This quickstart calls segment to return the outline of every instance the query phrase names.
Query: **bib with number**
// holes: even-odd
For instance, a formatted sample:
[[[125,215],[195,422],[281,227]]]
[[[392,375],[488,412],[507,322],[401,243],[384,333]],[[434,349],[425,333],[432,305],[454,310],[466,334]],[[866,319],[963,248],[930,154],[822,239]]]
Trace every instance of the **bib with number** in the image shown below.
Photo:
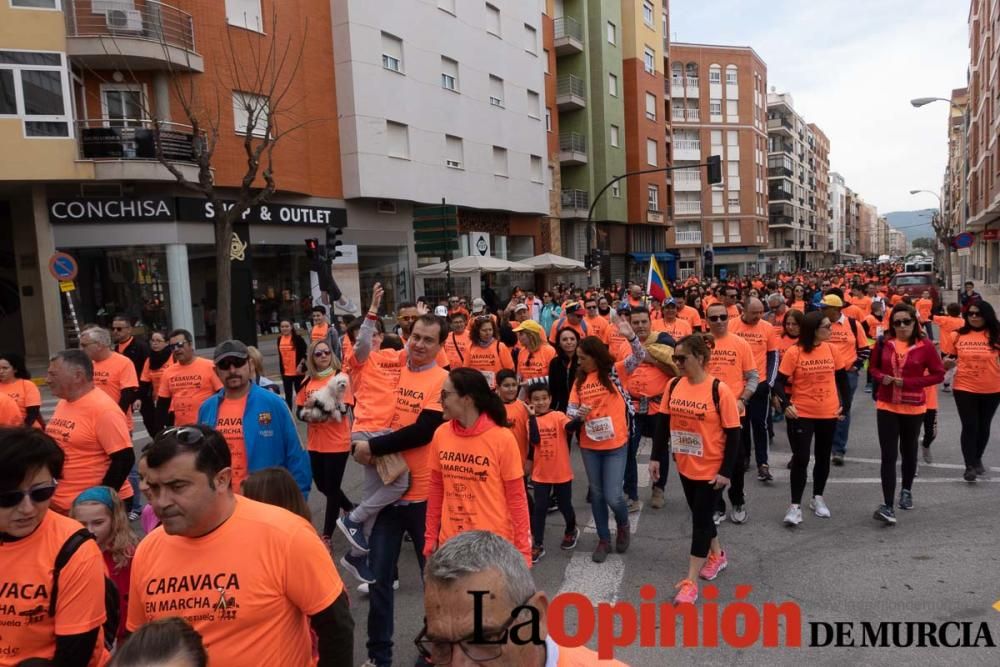
[[[671,448],[674,454],[683,454],[691,456],[702,457],[704,451],[702,437],[699,433],[685,431],[671,430]]]
[[[585,422],[585,428],[588,438],[596,442],[601,442],[613,439],[615,435],[611,416],[607,416],[591,420]]]

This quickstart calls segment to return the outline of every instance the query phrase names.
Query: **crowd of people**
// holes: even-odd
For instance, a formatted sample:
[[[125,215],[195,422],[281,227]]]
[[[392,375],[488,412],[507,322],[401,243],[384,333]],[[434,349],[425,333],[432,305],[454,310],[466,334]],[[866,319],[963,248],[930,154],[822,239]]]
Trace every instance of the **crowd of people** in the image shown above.
[[[595,564],[630,550],[630,514],[648,505],[662,511],[672,462],[691,516],[691,545],[673,602],[696,603],[700,580],[714,580],[731,563],[719,527],[751,520],[745,477],[753,471],[763,486],[775,486],[770,455],[776,426],[784,422],[791,451],[789,505],[782,522],[793,529],[804,521],[802,502],[813,461],[808,511],[821,520],[848,510],[849,502],[825,495],[832,468],[845,465],[858,385],[874,399],[883,487],[872,519],[892,526],[898,510],[913,510],[918,458],[931,463],[940,388],[955,398],[966,482],[974,483],[986,473],[983,458],[1000,398],[1000,326],[993,308],[968,285],[956,304],[896,294],[887,286],[894,267],[865,265],[834,270],[719,280],[687,278],[650,293],[636,284],[592,288],[558,285],[541,293],[517,290],[505,306],[492,310],[480,298],[400,303],[390,318],[382,310],[383,288],[375,284],[368,313],[340,327],[318,306],[307,341],[289,321],[281,321],[275,346],[280,382],[269,381],[260,351],[237,340],[221,341],[209,359],[197,354],[189,331],[153,332],[142,341],[122,316],[109,329],[84,326],[79,347],[53,355],[45,382],[59,403],[45,420],[38,391],[19,356],[0,353],[0,665],[343,665],[353,663],[354,622],[341,572],[351,575],[369,595],[366,651],[369,665],[392,665],[396,645],[394,593],[404,542],[410,542],[423,579],[425,625],[415,643],[425,664],[447,664],[460,654],[469,660],[531,665],[594,665],[595,654],[545,641],[523,646],[473,641],[467,584],[493,593],[485,609],[486,627],[506,630],[505,615],[527,604],[544,614],[546,598],[531,579],[531,567],[546,555],[546,515],[557,510],[564,520],[560,549],[588,548]],[[572,494],[583,486],[597,532],[594,543],[581,536]],[[639,498],[639,454],[644,438],[650,440],[650,497]],[[361,495],[351,498],[343,491],[346,468],[361,465]],[[314,486],[325,499],[323,517],[314,522],[306,500]],[[136,454],[133,411],[139,415],[152,441]],[[350,545],[337,561],[331,555],[338,530]],[[577,448],[586,480],[573,478]],[[896,461],[901,458],[903,480],[897,497]],[[305,424],[304,446],[295,420]]]

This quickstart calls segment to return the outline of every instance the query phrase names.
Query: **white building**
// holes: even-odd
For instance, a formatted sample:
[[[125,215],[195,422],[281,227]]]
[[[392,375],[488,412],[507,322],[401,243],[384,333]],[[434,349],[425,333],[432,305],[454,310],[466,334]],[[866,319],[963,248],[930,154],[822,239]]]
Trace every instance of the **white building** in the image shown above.
[[[843,176],[836,172],[829,172],[829,194],[831,214],[829,223],[830,229],[830,238],[832,242],[832,251],[838,255],[845,252],[845,242],[847,227],[845,205],[847,190]]]

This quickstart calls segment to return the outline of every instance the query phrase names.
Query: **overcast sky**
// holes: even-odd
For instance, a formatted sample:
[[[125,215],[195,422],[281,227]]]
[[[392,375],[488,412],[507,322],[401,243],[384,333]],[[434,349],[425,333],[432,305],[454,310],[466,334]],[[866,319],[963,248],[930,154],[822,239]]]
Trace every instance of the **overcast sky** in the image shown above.
[[[934,207],[938,201],[930,195],[909,195],[910,188],[940,191],[947,158],[947,103],[938,102],[915,110],[908,100],[924,96],[949,97],[952,89],[965,86],[968,63],[967,0],[670,0],[670,28],[672,41],[751,46],[768,65],[768,89],[791,93],[798,114],[822,128],[831,141],[831,169],[844,175],[847,185],[883,212]]]

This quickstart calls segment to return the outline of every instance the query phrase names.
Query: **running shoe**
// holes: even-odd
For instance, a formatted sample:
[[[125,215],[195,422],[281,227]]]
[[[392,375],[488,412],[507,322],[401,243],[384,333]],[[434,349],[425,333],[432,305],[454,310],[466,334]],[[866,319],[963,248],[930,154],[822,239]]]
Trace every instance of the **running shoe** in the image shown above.
[[[678,591],[673,600],[673,604],[695,603],[698,598],[698,589],[697,584],[689,579],[685,579],[674,586]]]
[[[367,563],[367,556],[346,554],[339,561],[349,573],[361,582],[370,584],[375,583],[375,578]]]
[[[977,474],[975,468],[969,465],[966,469],[963,475],[963,479],[968,482],[976,482],[977,478]]]
[[[621,554],[626,552],[630,544],[630,524],[626,522],[617,526],[615,549],[617,553]]]
[[[943,384],[942,389],[943,391],[947,393],[951,393],[952,389],[950,384]]]
[[[746,522],[748,517],[748,511],[745,503],[738,505],[733,505],[730,512],[730,520],[735,524],[742,524]]]
[[[831,458],[833,465],[840,467],[844,465],[845,458],[843,453],[834,453]]]
[[[900,493],[899,501],[898,505],[901,510],[911,510],[913,506],[912,492],[910,490],[902,489]]]
[[[933,462],[933,458],[931,452],[930,446],[922,446],[922,456],[923,460],[926,464],[930,464]]]
[[[543,546],[532,546],[532,563],[537,564],[541,558],[546,554],[545,550]]]
[[[706,580],[714,580],[722,570],[726,569],[728,565],[728,559],[724,551],[718,556],[710,553],[699,572],[699,578]]]
[[[650,505],[653,509],[662,509],[665,505],[665,498],[664,489],[654,486],[651,492]]]
[[[822,496],[814,496],[810,501],[810,508],[818,518],[831,518],[831,513]]]
[[[627,506],[629,513],[635,513],[641,510],[643,505],[641,501],[637,499],[630,499]]]
[[[873,388],[871,384],[866,384],[864,390],[865,393],[872,393]]]
[[[873,517],[875,520],[883,522],[889,525],[896,525],[896,517],[893,508],[887,505],[883,504],[875,511]]]
[[[559,507],[558,506],[558,502],[554,496],[551,496],[547,510],[547,513],[551,514],[558,511]]]
[[[367,541],[364,535],[363,524],[355,521],[351,520],[349,516],[342,516],[337,519],[336,526],[342,532],[353,547],[365,553],[369,551]]]
[[[141,510],[135,509],[128,512],[128,521],[133,522],[139,520],[141,516]]]
[[[600,540],[592,555],[592,561],[596,563],[604,563],[611,550],[610,540]]]
[[[576,547],[580,533],[578,526],[571,532],[565,533],[560,546],[562,550],[571,550]]]
[[[774,480],[773,476],[769,470],[769,465],[765,463],[758,466],[758,480],[762,482],[769,482]]]
[[[717,510],[713,514],[713,521],[716,526],[720,525],[726,518],[726,512]]]
[[[802,522],[803,518],[801,507],[798,505],[793,504],[786,513],[784,520],[785,525],[792,526],[797,526]]]
[[[982,462],[983,461],[978,461],[973,467],[977,475],[984,478],[986,474],[986,470]]]
[[[363,595],[370,595],[370,584],[366,583],[362,583],[358,585],[356,590]],[[393,590],[399,590],[399,581],[397,578],[393,583]]]

